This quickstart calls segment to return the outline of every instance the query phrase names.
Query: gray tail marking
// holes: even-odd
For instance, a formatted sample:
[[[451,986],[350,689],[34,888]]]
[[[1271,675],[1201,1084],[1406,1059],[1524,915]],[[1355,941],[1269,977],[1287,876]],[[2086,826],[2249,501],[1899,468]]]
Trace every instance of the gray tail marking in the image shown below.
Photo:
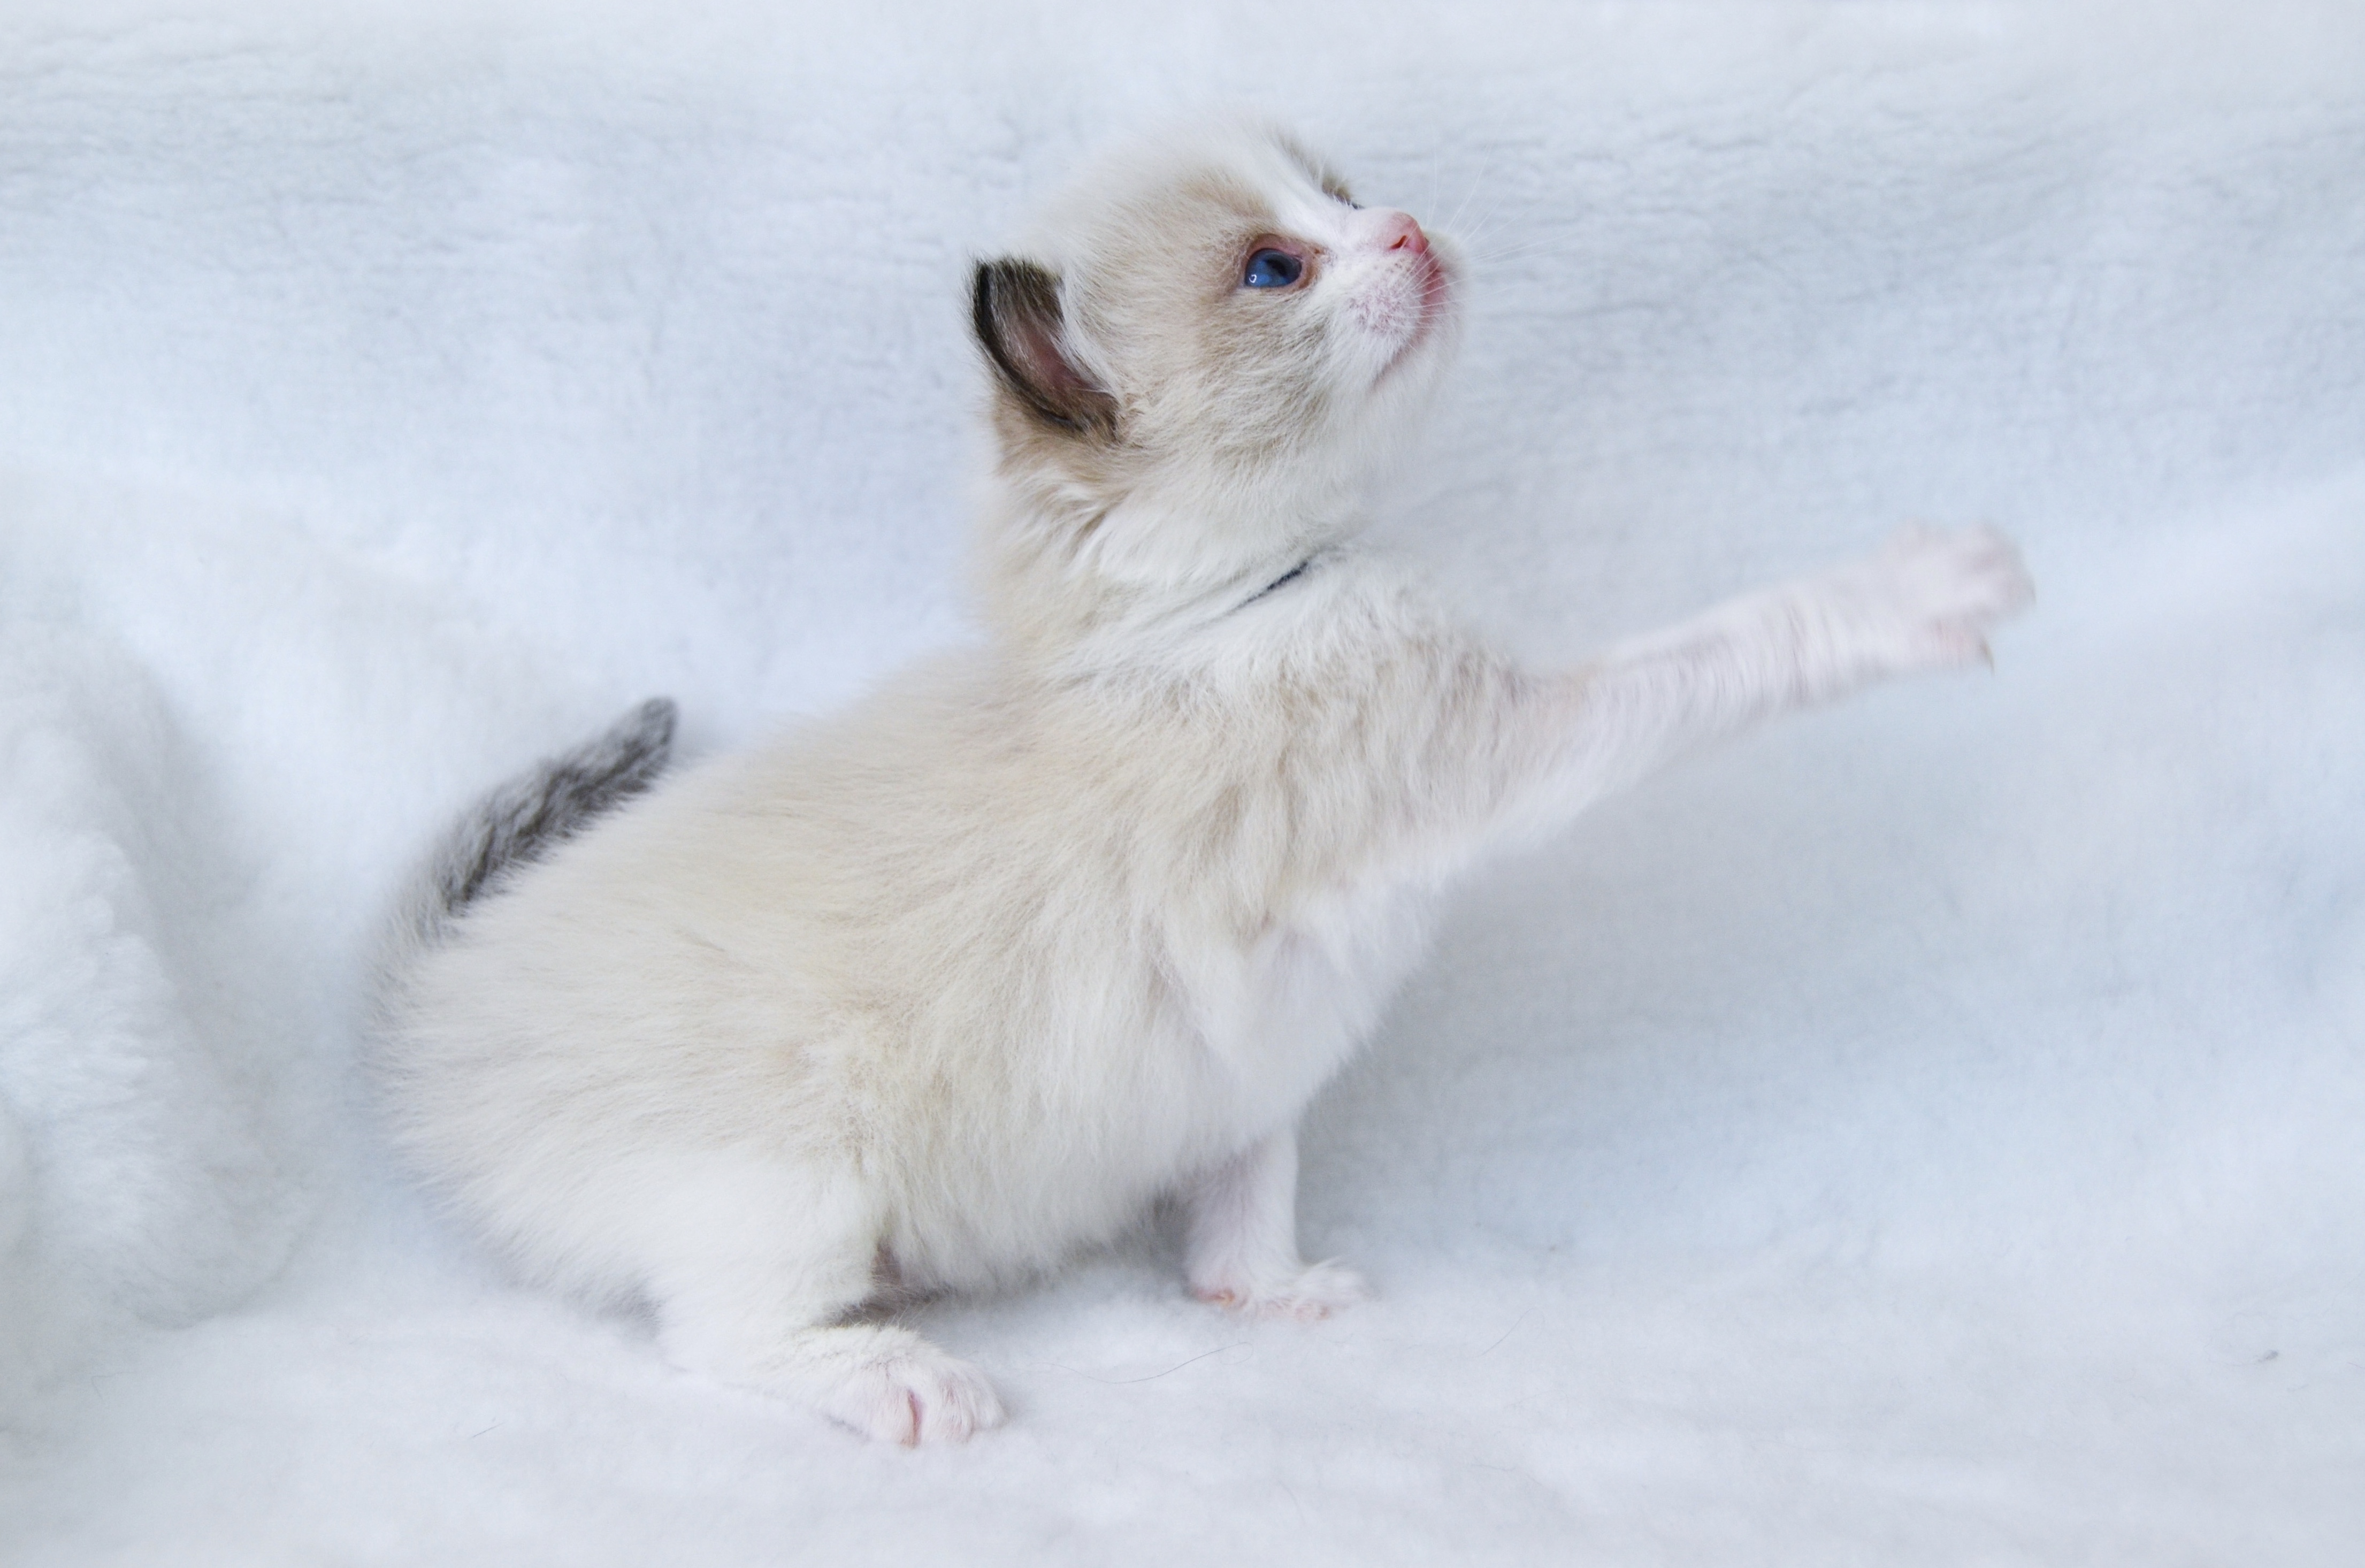
[[[677,717],[676,703],[659,697],[643,703],[598,737],[570,751],[547,759],[493,791],[454,828],[434,860],[432,919],[455,917],[513,868],[532,862],[586,825],[651,787],[667,765]]]

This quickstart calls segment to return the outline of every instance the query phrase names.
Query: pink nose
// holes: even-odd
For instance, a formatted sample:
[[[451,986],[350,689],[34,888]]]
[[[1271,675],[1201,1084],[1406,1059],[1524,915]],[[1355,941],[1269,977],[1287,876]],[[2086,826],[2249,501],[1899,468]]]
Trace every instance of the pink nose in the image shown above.
[[[1429,250],[1429,244],[1418,223],[1408,214],[1399,211],[1392,211],[1382,215],[1380,222],[1379,241],[1383,250],[1407,250],[1417,255],[1426,255]]]

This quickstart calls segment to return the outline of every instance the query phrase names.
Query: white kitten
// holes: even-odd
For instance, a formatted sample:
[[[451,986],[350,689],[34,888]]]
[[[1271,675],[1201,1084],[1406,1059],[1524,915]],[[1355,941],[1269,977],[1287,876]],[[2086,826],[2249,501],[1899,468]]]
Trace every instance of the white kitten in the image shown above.
[[[664,760],[669,704],[512,786],[459,829],[391,973],[378,1066],[400,1147],[456,1207],[539,1280],[654,1304],[668,1356],[723,1379],[793,1395],[882,1439],[958,1439],[1002,1418],[984,1377],[876,1313],[902,1293],[982,1284],[1047,1268],[1176,1193],[1188,1209],[1191,1288],[1237,1311],[1316,1318],[1362,1294],[1352,1272],[1300,1260],[1294,1233],[1295,1121],[1419,957],[1437,890],[1506,836],[1551,827],[1682,749],[1889,674],[1977,662],[1988,630],[2030,594],[2011,546],[1994,533],[1909,533],[1871,561],[1747,599],[1569,672],[1521,669],[1432,610],[1409,571],[1359,547],[1358,485],[1404,439],[1451,353],[1462,266],[1405,213],[1356,207],[1338,180],[1283,137],[1244,130],[1132,150],[1075,187],[1025,252],[976,271],[975,325],[994,376],[991,418],[999,446],[979,544],[991,643],[909,670],[846,714],[641,793]]]

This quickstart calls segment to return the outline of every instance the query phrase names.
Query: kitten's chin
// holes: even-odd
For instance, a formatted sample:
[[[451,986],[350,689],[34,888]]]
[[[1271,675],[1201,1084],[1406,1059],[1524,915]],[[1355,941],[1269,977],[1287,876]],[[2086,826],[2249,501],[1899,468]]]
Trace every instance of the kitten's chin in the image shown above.
[[[1411,331],[1373,377],[1373,387],[1375,392],[1387,385],[1406,364],[1430,357],[1446,335],[1444,329],[1451,324],[1456,302],[1452,269],[1434,253],[1422,257],[1426,272],[1419,284],[1418,308]]]

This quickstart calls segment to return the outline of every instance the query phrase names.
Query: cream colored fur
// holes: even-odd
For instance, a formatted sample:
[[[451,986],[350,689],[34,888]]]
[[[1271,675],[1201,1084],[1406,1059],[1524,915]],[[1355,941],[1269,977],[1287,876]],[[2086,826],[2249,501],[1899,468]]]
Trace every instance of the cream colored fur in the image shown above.
[[[986,1379],[878,1313],[904,1293],[983,1285],[1049,1268],[1174,1193],[1186,1205],[1191,1288],[1240,1312],[1317,1317],[1362,1295],[1353,1273],[1300,1259],[1294,1233],[1295,1123],[1420,957],[1437,890],[1506,837],[1547,830],[1682,750],[1886,676],[1978,661],[1988,628],[2028,597],[2013,551],[1993,533],[1908,533],[1875,559],[1759,595],[1568,671],[1522,669],[1438,613],[1407,570],[1358,544],[1362,488],[1409,431],[1452,349],[1461,265],[1400,215],[1350,207],[1338,182],[1282,137],[1248,129],[1134,149],[1088,175],[1039,229],[1025,258],[1058,284],[1054,316],[998,297],[1009,358],[991,410],[1002,456],[987,487],[979,552],[991,643],[909,670],[846,713],[661,785],[509,882],[399,967],[379,1058],[399,1146],[465,1216],[538,1280],[655,1305],[666,1351],[683,1365],[801,1399],[883,1439],[958,1439],[1002,1419]],[[1273,238],[1305,255],[1306,277],[1287,291],[1242,287],[1244,258]]]

